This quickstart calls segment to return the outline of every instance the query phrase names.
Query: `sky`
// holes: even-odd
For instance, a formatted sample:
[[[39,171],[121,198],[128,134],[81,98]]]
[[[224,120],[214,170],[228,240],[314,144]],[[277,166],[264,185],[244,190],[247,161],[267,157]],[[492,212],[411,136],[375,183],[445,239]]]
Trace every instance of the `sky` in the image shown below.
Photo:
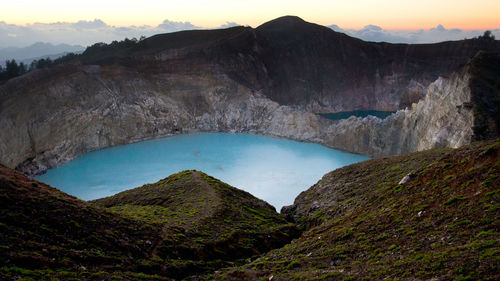
[[[285,1],[263,0],[166,0],[162,1],[144,0],[77,0],[73,1],[63,0],[0,0],[1,13],[0,21],[20,25],[37,22],[45,23],[100,19],[110,25],[120,26],[141,25],[157,25],[166,19],[173,21],[188,21],[197,26],[205,27],[216,27],[228,21],[236,22],[254,27],[274,18],[285,15],[297,15],[308,21],[324,25],[334,24],[351,29],[358,29],[370,24],[381,26],[386,29],[428,29],[440,24],[451,28],[470,29],[491,29],[500,28],[500,1],[496,0],[342,0],[289,0]]]
[[[337,31],[369,41],[384,41],[394,43],[431,43],[448,40],[457,40],[479,36],[487,29],[500,39],[500,0],[380,0],[376,1],[360,0],[289,0],[285,1],[265,0],[168,0],[161,1],[145,0],[71,0],[0,0],[0,49],[10,47],[26,47],[38,42],[87,46],[97,42],[109,43],[114,40],[145,36],[188,29],[221,28],[237,25],[245,25],[256,27],[265,22],[284,15],[296,15],[307,21],[327,26]]]

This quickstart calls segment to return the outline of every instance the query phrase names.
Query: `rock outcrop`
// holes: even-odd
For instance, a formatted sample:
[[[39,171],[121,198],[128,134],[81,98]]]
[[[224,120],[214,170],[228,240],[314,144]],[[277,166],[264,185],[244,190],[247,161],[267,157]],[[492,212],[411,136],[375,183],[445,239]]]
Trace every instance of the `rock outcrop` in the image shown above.
[[[449,147],[456,148],[469,143],[474,140],[485,139],[498,136],[498,127],[500,123],[498,118],[500,94],[500,54],[486,53],[478,53],[464,68],[447,77],[440,77],[428,87],[426,97],[408,109],[401,110],[383,120],[370,116],[364,118],[354,117],[337,121],[323,120],[321,132],[323,133],[322,140],[325,145],[373,156],[391,155],[423,150],[435,147]],[[482,71],[478,70],[478,64],[482,64]],[[478,77],[478,73],[490,73]],[[480,79],[489,81],[480,84]]]
[[[473,123],[474,117],[473,110],[469,105],[471,101],[471,92],[469,86],[470,74],[465,70],[454,74],[447,78],[440,78],[429,86],[425,98],[416,104],[413,104],[411,109],[400,110],[387,118],[382,120],[376,117],[370,116],[364,118],[354,117],[334,122],[324,128],[325,135],[324,140],[326,144],[340,148],[348,147],[350,151],[376,156],[390,155],[424,150],[434,147],[451,147],[455,148],[471,142],[473,134]]]
[[[457,74],[451,74],[479,50],[500,50],[500,41],[475,39],[424,45],[413,45],[364,42],[293,17],[283,17],[254,29],[239,27],[222,30],[180,32],[154,36],[131,46],[96,45],[87,49],[83,55],[68,63],[47,69],[34,71],[9,81],[0,87],[0,161],[29,175],[42,172],[92,150],[149,139],[196,131],[257,133],[319,143],[353,152],[374,156],[408,152],[435,146],[458,146],[470,140],[471,104],[468,72],[460,70]],[[333,121],[319,117],[316,113],[364,109],[392,110],[405,108],[425,96],[425,88],[441,75],[452,75],[434,82],[427,91],[429,96],[412,110],[401,111],[384,120],[372,118]]]

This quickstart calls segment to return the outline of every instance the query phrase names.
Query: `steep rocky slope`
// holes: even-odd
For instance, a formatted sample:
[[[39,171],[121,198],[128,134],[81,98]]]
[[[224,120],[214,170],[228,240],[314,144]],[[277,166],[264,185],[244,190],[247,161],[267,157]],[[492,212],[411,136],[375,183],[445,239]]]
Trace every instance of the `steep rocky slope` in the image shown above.
[[[282,211],[306,229],[302,236],[283,248],[275,250],[244,266],[226,270],[215,277],[219,280],[438,280],[498,280],[500,276],[499,268],[500,240],[499,208],[500,200],[500,140],[478,143],[455,150],[439,149],[371,160],[338,169],[325,175],[319,182],[298,196],[292,206],[284,207]]]
[[[354,152],[370,155],[385,155],[432,147],[436,144],[456,146],[467,142],[468,136],[457,136],[449,143],[440,143],[443,138],[420,145],[418,137],[424,133],[412,133],[410,121],[400,113],[393,124],[385,123],[381,128],[394,128],[387,133],[378,131],[378,120],[352,120],[345,123],[331,122],[319,117],[315,113],[362,109],[397,110],[415,103],[425,95],[427,86],[441,75],[447,76],[456,71],[480,50],[500,50],[500,41],[474,39],[436,44],[414,45],[363,42],[318,25],[307,23],[296,17],[282,17],[256,28],[237,27],[223,30],[189,31],[153,36],[137,43],[125,42],[107,45],[97,44],[87,49],[81,56],[66,64],[32,72],[9,81],[0,87],[0,162],[28,174],[39,173],[93,150],[152,138],[197,131],[251,132],[320,143]],[[469,118],[456,126],[468,126]],[[489,122],[498,123],[491,113]],[[465,76],[462,82],[465,88],[468,80]]]
[[[480,50],[499,50],[500,41],[490,40],[465,40],[461,41],[414,45],[364,42],[341,33],[330,32],[327,28],[313,24],[304,22],[296,17],[282,17],[259,26],[255,31],[260,53],[266,67],[271,83],[265,94],[273,100],[285,105],[289,105],[295,108],[305,108],[315,112],[334,112],[360,109],[389,110],[403,109],[424,96],[426,87],[440,76],[447,75],[458,69]]]
[[[150,184],[90,203],[79,200],[44,184],[30,179],[4,166],[0,166],[0,280],[17,280],[22,277],[32,280],[88,280],[135,280],[140,279],[157,280],[178,279],[197,274],[211,272],[220,267],[242,263],[245,259],[283,245],[298,235],[297,229],[275,212],[273,207],[243,191],[237,189],[197,171],[185,171],[171,176],[154,184]]]
[[[446,77],[441,77],[429,86],[425,97],[409,109],[401,110],[383,120],[372,117],[363,118],[355,117],[338,121],[323,120],[324,126],[320,131],[325,133],[322,138],[327,145],[340,148],[348,147],[352,151],[376,156],[398,154],[428,149],[434,147],[451,147],[456,148],[469,143],[474,140],[488,139],[499,136],[500,116],[500,53],[493,53],[479,52],[460,70]]]

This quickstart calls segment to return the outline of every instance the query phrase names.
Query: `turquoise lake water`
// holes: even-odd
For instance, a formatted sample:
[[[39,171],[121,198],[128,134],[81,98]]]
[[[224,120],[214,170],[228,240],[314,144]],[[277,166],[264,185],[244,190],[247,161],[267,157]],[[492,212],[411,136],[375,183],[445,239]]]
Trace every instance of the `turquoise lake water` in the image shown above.
[[[375,116],[379,118],[384,119],[394,113],[396,112],[394,111],[386,111],[364,110],[357,110],[355,111],[348,111],[344,112],[332,113],[320,114],[320,116],[330,119],[335,120],[346,119],[350,117],[351,116],[361,117],[363,118],[368,116],[369,115]]]
[[[278,211],[284,205],[292,204],[297,195],[317,182],[327,172],[346,165],[368,159],[364,156],[342,152],[319,145],[257,135],[245,134],[210,133],[194,133],[196,134],[181,135],[109,148],[88,153],[35,178],[81,199],[90,200],[112,195],[124,190],[155,182],[177,172],[188,169],[200,170],[231,185],[247,191],[255,196],[268,202],[276,207]]]

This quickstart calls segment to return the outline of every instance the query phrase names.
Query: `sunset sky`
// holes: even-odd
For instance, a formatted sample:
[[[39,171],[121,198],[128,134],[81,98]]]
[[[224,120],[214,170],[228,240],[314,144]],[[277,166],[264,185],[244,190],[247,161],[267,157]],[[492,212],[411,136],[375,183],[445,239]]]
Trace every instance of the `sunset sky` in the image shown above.
[[[387,29],[426,29],[441,24],[449,28],[474,29],[493,29],[500,28],[500,0],[380,0],[376,1],[362,0],[299,0],[278,1],[266,0],[167,0],[163,1],[143,0],[91,0],[79,1],[57,0],[0,0],[0,21],[10,24],[22,25],[38,22],[45,23],[100,19],[108,24],[117,26],[144,25],[156,26],[166,19],[174,21],[188,21],[197,26],[206,27],[216,27],[228,21],[255,27],[264,22],[283,15],[296,15],[308,21],[325,25],[336,24],[344,28],[360,28],[368,24],[374,24]]]

